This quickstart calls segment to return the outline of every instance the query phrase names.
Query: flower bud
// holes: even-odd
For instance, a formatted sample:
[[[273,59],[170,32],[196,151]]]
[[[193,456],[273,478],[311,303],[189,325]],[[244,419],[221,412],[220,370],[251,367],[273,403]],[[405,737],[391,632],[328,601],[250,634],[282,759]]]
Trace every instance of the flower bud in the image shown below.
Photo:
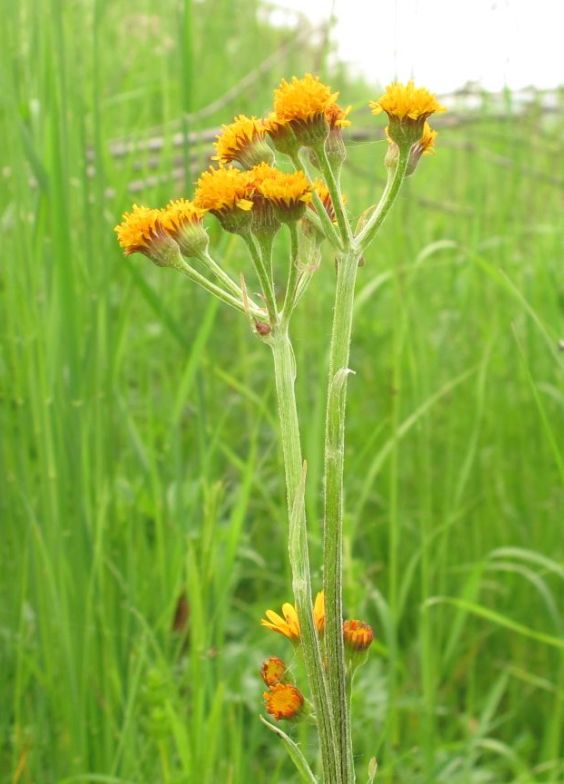
[[[279,683],[283,682],[287,669],[285,662],[280,657],[268,657],[263,663],[261,669],[261,676],[264,682],[267,687],[272,687]]]
[[[351,653],[357,653],[366,651],[370,646],[374,639],[374,634],[370,625],[360,620],[348,620],[343,622],[343,633],[345,646]]]

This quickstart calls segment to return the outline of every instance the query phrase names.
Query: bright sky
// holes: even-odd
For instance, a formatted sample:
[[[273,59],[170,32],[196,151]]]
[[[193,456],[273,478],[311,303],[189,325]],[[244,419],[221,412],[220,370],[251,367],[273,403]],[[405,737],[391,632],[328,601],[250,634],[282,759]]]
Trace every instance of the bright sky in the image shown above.
[[[564,0],[279,0],[277,6],[301,11],[315,22],[328,18],[333,8],[337,21],[333,34],[340,58],[373,83],[381,84],[397,78],[403,80],[411,78],[437,92],[448,92],[461,86],[471,79],[489,90],[498,90],[506,85],[514,89],[531,85],[547,88],[564,84]]]

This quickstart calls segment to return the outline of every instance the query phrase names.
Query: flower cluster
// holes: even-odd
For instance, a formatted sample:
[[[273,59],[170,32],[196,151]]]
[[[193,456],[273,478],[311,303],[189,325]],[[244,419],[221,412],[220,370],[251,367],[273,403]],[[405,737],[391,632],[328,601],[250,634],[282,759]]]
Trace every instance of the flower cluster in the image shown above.
[[[270,688],[264,694],[266,711],[276,719],[294,719],[301,716],[304,700],[303,695],[295,686],[286,682],[287,668],[284,662],[277,657],[270,657],[262,664],[261,673],[264,682]],[[371,625],[359,620],[346,620],[343,624],[343,638],[352,669],[359,663],[357,655],[364,654],[368,650],[374,639],[374,635]],[[261,625],[289,639],[296,648],[301,642],[299,621],[297,611],[291,603],[283,603],[281,615],[270,609],[266,610],[265,618],[261,619]],[[324,592],[319,592],[316,596],[312,612],[315,627],[321,641],[325,628],[325,609]]]
[[[215,215],[227,231],[242,234],[250,233],[274,235],[282,223],[300,221],[307,205],[313,206],[307,220],[314,220],[322,205],[330,221],[335,222],[334,195],[323,181],[310,181],[303,171],[285,172],[275,166],[275,150],[289,155],[296,164],[299,148],[311,147],[313,158],[323,148],[333,163],[338,164],[345,156],[341,129],[351,124],[348,118],[350,107],[344,109],[337,102],[338,94],[310,73],[301,78],[284,79],[274,92],[273,110],[265,119],[237,115],[231,124],[223,125],[215,143],[216,155],[212,157],[219,165],[204,171],[197,181],[193,200],[179,199],[171,202],[162,210],[135,205],[116,228],[118,240],[126,255],[140,252],[161,266],[182,267],[183,258],[200,258],[207,253],[208,239],[203,223],[206,212]],[[427,123],[429,115],[445,110],[430,91],[410,83],[389,85],[383,96],[370,104],[374,115],[385,111],[389,120],[386,134],[391,148],[386,163],[395,166],[398,148],[409,144],[408,174],[414,170],[421,155],[432,152],[437,134]]]

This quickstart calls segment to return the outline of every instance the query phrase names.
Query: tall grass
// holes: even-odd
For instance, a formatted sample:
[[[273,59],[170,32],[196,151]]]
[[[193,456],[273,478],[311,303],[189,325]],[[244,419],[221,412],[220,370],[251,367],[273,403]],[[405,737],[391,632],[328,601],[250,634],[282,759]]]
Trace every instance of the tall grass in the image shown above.
[[[197,111],[220,97],[283,42],[285,33],[258,22],[253,2],[153,3],[3,1],[1,35],[1,384],[0,767],[2,782],[286,782],[293,774],[280,749],[259,722],[261,656],[285,650],[257,626],[261,612],[288,597],[283,484],[268,356],[238,319],[171,274],[153,270],[139,258],[123,260],[110,230],[133,197],[127,184],[155,173],[144,155],[115,159],[107,150],[115,138],[142,138],[150,128],[165,128],[160,174],[180,166],[184,180],[147,187],[134,197],[155,205],[188,188],[192,147],[177,162],[172,133],[203,129],[229,120],[235,111],[263,113],[279,76],[319,67],[313,48],[296,47],[238,98],[198,119]],[[508,99],[502,120],[481,111],[476,121],[442,129],[437,158],[424,160],[361,270],[353,351],[347,465],[346,602],[350,614],[369,619],[379,640],[360,677],[353,708],[360,772],[376,754],[383,782],[561,782],[564,778],[563,742],[562,523],[563,480],[561,359],[562,251],[561,113],[519,115]],[[334,270],[328,257],[302,305],[295,329],[305,449],[309,464],[308,506],[315,564],[320,556],[322,385],[326,370],[318,364],[329,326]],[[385,143],[374,140],[352,143],[347,188],[352,212],[376,193]],[[234,240],[220,250],[226,265],[237,272],[249,269],[242,246]],[[360,111],[355,126],[377,124]]]

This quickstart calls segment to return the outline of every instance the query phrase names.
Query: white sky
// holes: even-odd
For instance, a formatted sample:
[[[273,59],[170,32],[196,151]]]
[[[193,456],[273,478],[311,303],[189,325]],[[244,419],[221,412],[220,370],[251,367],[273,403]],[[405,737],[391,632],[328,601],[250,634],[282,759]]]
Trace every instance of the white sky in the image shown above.
[[[498,90],[506,85],[514,89],[534,85],[538,87],[554,87],[564,84],[564,0],[278,0],[277,6],[302,11],[313,21],[327,19],[333,9],[338,21],[332,33],[340,58],[373,83],[380,85],[396,78],[404,80],[412,77],[435,92],[447,92],[461,86],[469,80],[476,81],[487,89]]]

